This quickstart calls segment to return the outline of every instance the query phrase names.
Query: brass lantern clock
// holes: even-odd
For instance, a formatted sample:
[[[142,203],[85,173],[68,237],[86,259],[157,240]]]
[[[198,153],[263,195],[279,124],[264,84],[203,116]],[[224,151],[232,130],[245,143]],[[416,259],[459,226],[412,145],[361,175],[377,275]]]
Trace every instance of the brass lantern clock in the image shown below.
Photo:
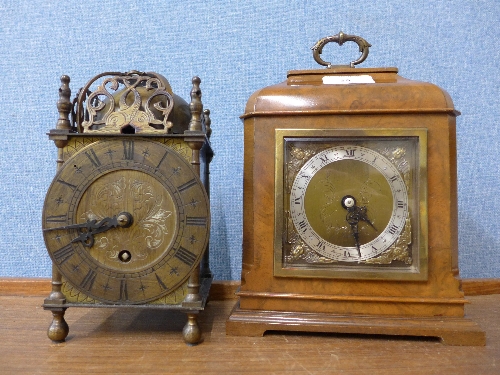
[[[60,117],[56,128],[50,131],[49,136],[58,148],[58,170],[47,192],[43,211],[42,224],[45,243],[53,264],[52,291],[43,306],[52,311],[54,318],[47,335],[54,341],[63,341],[69,332],[63,314],[68,307],[111,307],[134,306],[184,310],[189,318],[182,334],[187,344],[196,344],[202,339],[196,316],[205,306],[212,278],[208,263],[208,244],[210,225],[210,211],[208,193],[208,179],[209,163],[213,155],[209,141],[211,131],[208,109],[203,112],[199,77],[193,78],[190,105],[173,93],[167,80],[159,74],[133,71],[125,73],[102,73],[91,80],[70,103],[69,77],[63,75],[58,106]]]
[[[245,144],[244,179],[243,260],[239,299],[226,324],[226,333],[236,335],[262,335],[267,330],[282,330],[426,336],[434,336],[451,345],[485,345],[485,335],[474,322],[464,318],[465,299],[458,280],[457,227],[457,192],[455,119],[458,114],[448,94],[433,84],[408,80],[398,75],[396,68],[354,68],[367,57],[370,45],[363,38],[342,33],[322,39],[313,47],[313,58],[327,69],[290,71],[285,82],[259,90],[249,98],[243,117]],[[335,66],[321,59],[322,48],[332,41],[340,45],[348,41],[358,43],[362,57],[348,65]]]

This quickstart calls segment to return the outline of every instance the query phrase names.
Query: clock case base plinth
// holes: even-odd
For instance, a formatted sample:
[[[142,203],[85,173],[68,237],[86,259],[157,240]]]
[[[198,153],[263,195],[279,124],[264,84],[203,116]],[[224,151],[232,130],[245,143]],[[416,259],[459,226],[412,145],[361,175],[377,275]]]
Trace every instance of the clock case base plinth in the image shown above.
[[[189,345],[195,345],[201,342],[201,332],[197,320],[199,312],[203,311],[206,306],[213,277],[202,277],[200,281],[199,299],[196,301],[185,301],[177,305],[153,304],[122,305],[112,304],[102,304],[66,303],[64,299],[60,300],[51,300],[50,297],[45,300],[42,306],[45,310],[51,311],[53,315],[53,319],[50,325],[47,333],[49,338],[55,342],[64,342],[69,332],[69,328],[64,318],[64,315],[67,308],[72,307],[99,308],[117,308],[174,310],[183,312],[187,314],[188,319],[183,329],[183,337],[185,342]]]
[[[443,344],[462,346],[484,346],[486,341],[485,334],[477,324],[468,319],[453,317],[416,317],[364,315],[344,315],[321,313],[288,312],[257,310],[249,310],[241,309],[238,302],[226,323],[226,333],[230,335],[253,336],[263,336],[266,331],[283,331],[320,332],[350,334],[383,335],[434,337],[439,338]]]

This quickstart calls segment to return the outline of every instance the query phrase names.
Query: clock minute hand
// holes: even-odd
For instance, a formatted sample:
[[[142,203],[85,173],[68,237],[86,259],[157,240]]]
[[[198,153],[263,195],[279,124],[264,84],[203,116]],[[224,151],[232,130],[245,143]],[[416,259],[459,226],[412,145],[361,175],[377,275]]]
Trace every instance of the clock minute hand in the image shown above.
[[[78,228],[79,234],[78,236],[71,240],[72,243],[80,241],[85,247],[92,247],[94,243],[94,235],[104,232],[112,228],[116,228],[118,226],[117,217],[115,216],[111,218],[105,218],[97,223],[95,219],[87,222],[88,226]],[[86,229],[86,231],[81,231],[81,229]]]
[[[358,252],[358,256],[361,257],[359,238],[359,234],[358,225],[360,217],[359,216],[358,207],[354,205],[355,206],[349,207],[347,208],[348,214],[347,212],[346,220],[350,226],[352,234],[355,240],[356,246]]]
[[[132,215],[126,212],[122,212],[112,217],[107,217],[97,222],[97,220],[89,220],[85,223],[81,224],[74,224],[62,227],[44,229],[44,231],[54,230],[77,229],[80,235],[76,237],[70,242],[76,242],[80,241],[86,247],[92,247],[94,243],[94,235],[97,234],[102,233],[112,228],[120,227],[125,228],[129,227],[133,221]]]
[[[366,207],[364,211],[356,205],[356,199],[350,195],[345,195],[341,200],[341,204],[343,208],[347,210],[346,220],[350,226],[352,234],[355,240],[356,246],[358,252],[358,256],[361,257],[359,238],[359,227],[358,229],[359,220],[367,220],[366,213]]]
[[[80,224],[74,224],[60,227],[48,228],[43,229],[43,232],[51,231],[56,230],[78,229],[88,229],[94,226],[97,221],[98,220],[88,220],[87,222]],[[106,218],[102,220],[110,219],[111,218]]]

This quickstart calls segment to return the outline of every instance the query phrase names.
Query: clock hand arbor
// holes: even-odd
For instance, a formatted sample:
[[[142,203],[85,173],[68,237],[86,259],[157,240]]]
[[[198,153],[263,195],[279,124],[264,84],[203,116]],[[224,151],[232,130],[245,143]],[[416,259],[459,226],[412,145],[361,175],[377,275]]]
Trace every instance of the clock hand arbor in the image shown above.
[[[341,204],[343,208],[347,210],[346,220],[351,228],[351,232],[355,240],[356,246],[358,252],[358,256],[361,257],[359,238],[359,229],[358,225],[360,221],[367,222],[373,229],[377,230],[373,224],[367,216],[367,210],[366,206],[357,207],[355,197],[349,195],[345,195],[341,200]]]
[[[92,247],[94,243],[94,235],[105,232],[110,229],[119,227],[123,228],[127,228],[131,226],[133,222],[133,218],[131,214],[127,212],[122,212],[112,217],[106,217],[99,221],[94,219],[81,224],[74,224],[60,227],[43,229],[43,231],[77,229],[79,235],[72,240],[71,243],[80,241],[85,247]]]

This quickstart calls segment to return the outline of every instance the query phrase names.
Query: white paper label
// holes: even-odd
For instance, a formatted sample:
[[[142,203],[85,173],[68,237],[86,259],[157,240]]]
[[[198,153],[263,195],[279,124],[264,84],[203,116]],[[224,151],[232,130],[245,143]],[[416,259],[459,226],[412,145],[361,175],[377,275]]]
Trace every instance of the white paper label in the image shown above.
[[[371,76],[367,75],[346,76],[342,76],[341,75],[337,76],[325,76],[322,78],[323,84],[338,84],[342,85],[351,84],[358,84],[375,83],[375,82]]]

